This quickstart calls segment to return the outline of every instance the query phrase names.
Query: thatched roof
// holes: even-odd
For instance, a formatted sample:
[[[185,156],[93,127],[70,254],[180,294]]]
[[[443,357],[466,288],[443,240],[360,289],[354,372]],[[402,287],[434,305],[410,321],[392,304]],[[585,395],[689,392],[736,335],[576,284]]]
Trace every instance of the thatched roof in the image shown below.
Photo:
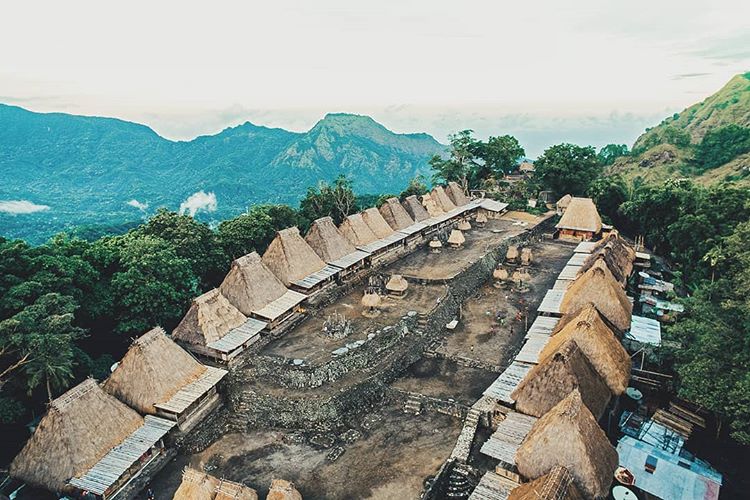
[[[445,189],[447,194],[455,206],[462,206],[467,204],[470,200],[466,195],[464,191],[455,181],[451,181]]]
[[[263,264],[275,274],[284,285],[288,286],[293,282],[300,280],[324,268],[326,264],[302,238],[297,227],[292,227],[278,231],[276,236],[267,249],[262,258]]]
[[[322,260],[329,263],[337,260],[356,251],[356,248],[352,245],[350,241],[341,234],[335,225],[331,217],[323,217],[314,221],[304,239]]]
[[[378,306],[381,304],[381,300],[380,296],[376,293],[365,293],[361,300],[361,305],[368,308],[373,308]]]
[[[493,278],[499,280],[507,280],[509,277],[508,271],[504,268],[501,267],[497,268],[493,271]]]
[[[507,250],[506,253],[506,259],[509,260],[517,259],[519,257],[519,253],[518,246],[516,245],[510,245]]]
[[[207,474],[188,467],[183,471],[182,482],[174,495],[173,500],[257,500],[258,496],[255,490],[242,484],[217,478]]]
[[[572,340],[586,356],[590,363],[607,385],[613,394],[620,395],[627,388],[630,376],[631,360],[627,352],[611,330],[606,325],[593,305],[589,304],[582,309],[556,333],[550,339],[540,354],[540,361],[552,356],[567,342]]]
[[[372,230],[365,222],[361,213],[349,215],[339,226],[340,233],[347,238],[354,246],[358,247],[367,245],[379,239]]]
[[[163,329],[156,327],[134,341],[125,355],[103,385],[104,390],[143,414],[156,414],[155,404],[166,402],[183,387],[196,380],[206,371],[206,367],[198,362],[188,353],[167,337]]]
[[[443,246],[439,239],[432,239],[429,243],[429,247],[432,248],[440,248]]]
[[[172,333],[172,337],[187,343],[205,346],[222,338],[233,329],[243,325],[248,319],[224,297],[218,289],[214,289],[194,299],[190,308],[185,316],[177,326]]]
[[[402,205],[411,218],[417,222],[421,222],[430,218],[430,214],[427,212],[422,204],[418,199],[416,195],[409,195],[402,203]]]
[[[367,225],[377,237],[379,239],[385,238],[393,233],[394,229],[390,227],[377,208],[371,207],[362,212],[362,218]]]
[[[597,260],[603,260],[614,277],[624,286],[633,270],[633,263],[635,259],[635,252],[616,232],[601,240],[594,248],[591,253],[586,259],[582,267],[579,271],[579,274],[583,274],[595,264]]]
[[[453,229],[450,234],[448,239],[448,243],[454,245],[463,245],[465,242],[465,238],[463,234],[460,230]]]
[[[468,231],[472,229],[470,222],[467,220],[461,220],[457,226],[457,229],[463,231]]]
[[[607,321],[618,330],[619,335],[629,329],[632,313],[632,305],[622,288],[602,260],[598,260],[587,271],[570,284],[561,301],[560,310],[563,314],[572,314],[591,302]]]
[[[573,339],[566,341],[551,355],[542,360],[527,373],[525,377],[510,396],[515,401],[517,410],[529,415],[540,417],[545,414],[575,389],[579,390],[586,405],[597,418],[601,416],[611,396],[609,388]]]
[[[570,471],[579,490],[587,498],[606,498],[613,479],[613,474],[618,462],[618,455],[594,417],[584,403],[578,390],[573,390],[570,394],[536,422],[516,453],[516,464],[520,473],[527,478],[536,479],[550,472],[557,466],[562,466]]]
[[[11,463],[10,475],[34,486],[57,492],[65,491],[68,480],[84,473],[143,424],[143,418],[126,405],[102,390],[95,380],[87,379],[52,401],[47,412],[24,447]]]
[[[576,486],[572,475],[566,468],[559,466],[554,466],[550,472],[530,482],[522,484],[512,490],[507,500],[584,500],[584,496],[580,492]]]
[[[228,273],[219,288],[222,294],[241,312],[247,316],[251,315],[253,311],[261,309],[284,295],[288,291],[284,285],[263,263],[260,257],[255,251],[234,261]]]
[[[393,230],[399,230],[404,229],[414,224],[414,221],[396,197],[392,197],[387,199],[385,203],[379,208],[381,215]]]
[[[429,193],[425,193],[422,197],[421,203],[425,209],[428,213],[430,217],[436,217],[444,214],[445,212],[438,203],[434,197]]]
[[[293,483],[279,479],[273,479],[271,485],[269,492],[265,500],[302,500],[302,496],[296,489]]]
[[[394,274],[390,279],[386,285],[386,289],[389,291],[402,292],[408,289],[408,282],[403,276],[398,274]]]
[[[438,185],[433,188],[431,195],[438,205],[444,212],[448,212],[456,208],[456,206],[451,200],[448,196],[445,190],[442,186]]]
[[[597,233],[601,231],[602,227],[602,222],[597,209],[592,199],[573,197],[559,222],[557,223],[556,228]]]
[[[255,490],[242,484],[226,480],[222,480],[219,485],[216,492],[215,500],[258,500],[258,495]]]
[[[487,223],[488,219],[485,213],[481,212],[477,214],[475,219],[476,223],[481,224]]]
[[[571,194],[567,194],[563,196],[556,202],[556,206],[559,208],[567,208],[573,198]]]

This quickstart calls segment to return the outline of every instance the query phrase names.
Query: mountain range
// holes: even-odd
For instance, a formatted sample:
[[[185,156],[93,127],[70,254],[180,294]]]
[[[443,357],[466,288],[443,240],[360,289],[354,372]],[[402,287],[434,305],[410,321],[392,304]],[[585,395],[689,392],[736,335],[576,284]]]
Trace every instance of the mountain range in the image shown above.
[[[428,159],[446,148],[428,134],[396,134],[367,116],[347,114],[328,114],[307,132],[301,133],[255,125],[249,122],[189,141],[171,141],[160,136],[147,126],[118,119],[32,112],[16,106],[0,105],[0,223],[0,235],[39,242],[60,231],[68,231],[79,226],[111,226],[139,220],[161,207],[185,211],[210,222],[235,216],[255,203],[284,203],[296,205],[310,187],[322,180],[330,181],[342,174],[351,179],[357,194],[399,193],[416,174],[429,175]]]

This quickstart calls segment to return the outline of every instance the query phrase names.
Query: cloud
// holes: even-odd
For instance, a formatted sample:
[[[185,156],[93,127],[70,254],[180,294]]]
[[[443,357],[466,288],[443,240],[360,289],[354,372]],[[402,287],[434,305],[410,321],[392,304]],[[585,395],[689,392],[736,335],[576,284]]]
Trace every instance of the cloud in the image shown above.
[[[185,201],[181,203],[179,211],[182,215],[186,213],[192,216],[201,211],[210,212],[215,212],[217,209],[217,199],[215,193],[211,192],[207,193],[201,190],[188,197]]]
[[[679,80],[691,78],[702,77],[711,75],[711,73],[707,73],[703,72],[705,73],[688,73],[675,75],[672,79],[675,80]]]
[[[6,201],[0,201],[0,212],[14,215],[21,214],[29,214],[49,210],[50,206],[37,204],[24,200],[8,200]]]
[[[687,54],[719,62],[747,63],[750,59],[750,33],[745,31],[718,38],[703,39],[696,43],[696,47]]]
[[[129,201],[125,203],[130,206],[138,209],[142,211],[144,211],[150,206],[146,203],[139,202],[139,201],[135,199],[132,199]]]

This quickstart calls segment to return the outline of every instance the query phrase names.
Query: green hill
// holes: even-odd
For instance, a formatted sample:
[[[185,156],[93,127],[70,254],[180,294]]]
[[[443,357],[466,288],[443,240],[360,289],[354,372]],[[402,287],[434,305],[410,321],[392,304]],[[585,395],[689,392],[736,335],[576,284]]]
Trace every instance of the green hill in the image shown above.
[[[750,185],[750,99],[750,72],[734,77],[719,91],[706,99],[662,121],[658,126],[648,129],[635,142],[632,155],[618,159],[610,169],[630,179],[639,177],[647,181],[658,181],[677,176],[690,177],[701,183],[735,182],[739,184]]]
[[[321,180],[329,181],[344,173],[351,179],[358,194],[400,192],[415,175],[429,172],[428,158],[445,147],[427,134],[395,134],[368,117],[348,114],[328,114],[307,133],[296,133],[247,123],[189,141],[171,141],[161,137],[148,127],[116,119],[78,116],[59,113],[36,113],[14,106],[0,105],[0,232],[2,236],[19,237],[38,242],[60,231],[83,226],[122,226],[141,219],[162,206],[177,210],[181,205],[213,209],[198,211],[197,216],[210,222],[225,219],[242,212],[251,204],[268,202],[296,204],[309,187]],[[201,191],[207,194],[189,199],[192,195]]]

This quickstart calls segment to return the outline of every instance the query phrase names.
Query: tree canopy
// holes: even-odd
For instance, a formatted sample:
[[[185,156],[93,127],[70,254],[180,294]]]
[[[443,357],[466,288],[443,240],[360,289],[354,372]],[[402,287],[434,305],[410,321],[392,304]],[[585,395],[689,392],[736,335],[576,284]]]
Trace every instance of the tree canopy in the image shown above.
[[[564,143],[547,148],[535,163],[535,175],[539,182],[553,191],[558,195],[571,194],[575,196],[585,195],[591,181],[600,175],[601,169],[594,147],[588,146],[584,147],[572,144]]]

